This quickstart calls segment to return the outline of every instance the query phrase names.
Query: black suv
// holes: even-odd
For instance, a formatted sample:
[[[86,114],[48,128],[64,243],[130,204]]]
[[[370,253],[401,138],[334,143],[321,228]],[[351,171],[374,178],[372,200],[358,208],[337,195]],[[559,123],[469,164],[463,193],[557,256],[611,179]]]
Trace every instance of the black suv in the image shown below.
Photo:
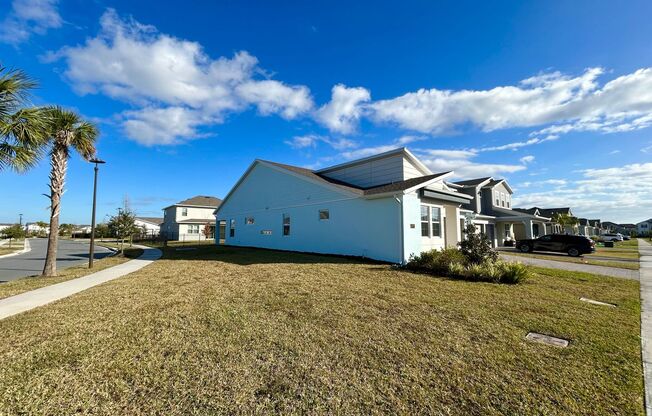
[[[549,234],[535,239],[519,240],[515,244],[516,249],[524,253],[535,251],[545,251],[562,252],[566,253],[570,256],[575,257],[595,251],[595,244],[593,240],[583,236],[556,234]]]

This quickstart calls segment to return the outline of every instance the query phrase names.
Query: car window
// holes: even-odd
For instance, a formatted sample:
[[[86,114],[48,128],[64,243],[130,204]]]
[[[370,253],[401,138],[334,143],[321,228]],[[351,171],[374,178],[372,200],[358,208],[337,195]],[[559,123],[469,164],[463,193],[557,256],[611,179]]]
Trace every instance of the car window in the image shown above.
[[[547,241],[552,241],[552,236],[550,235],[545,235],[539,238],[540,241],[544,241],[549,242]]]

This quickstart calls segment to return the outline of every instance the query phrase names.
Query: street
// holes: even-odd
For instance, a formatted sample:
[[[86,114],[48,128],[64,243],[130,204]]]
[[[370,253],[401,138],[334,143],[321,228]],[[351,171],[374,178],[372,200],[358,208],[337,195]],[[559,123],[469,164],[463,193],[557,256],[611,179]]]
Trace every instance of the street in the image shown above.
[[[0,283],[17,279],[23,277],[37,275],[41,273],[44,265],[47,247],[47,239],[43,238],[29,239],[31,247],[31,251],[23,254],[0,259]],[[58,245],[57,268],[60,270],[88,262],[89,243],[80,241],[60,240]],[[108,256],[112,251],[96,245],[95,252],[95,260]]]

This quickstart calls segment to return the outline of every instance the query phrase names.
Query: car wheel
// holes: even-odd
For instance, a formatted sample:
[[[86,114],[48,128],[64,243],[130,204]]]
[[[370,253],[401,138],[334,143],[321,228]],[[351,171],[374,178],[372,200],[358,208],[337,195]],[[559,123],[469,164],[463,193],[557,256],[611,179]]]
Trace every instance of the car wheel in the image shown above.
[[[520,246],[519,249],[521,252],[526,253],[530,252],[530,246],[526,244],[524,244]]]
[[[568,249],[568,255],[572,257],[578,257],[580,254],[579,250],[577,248],[573,247],[572,247]]]

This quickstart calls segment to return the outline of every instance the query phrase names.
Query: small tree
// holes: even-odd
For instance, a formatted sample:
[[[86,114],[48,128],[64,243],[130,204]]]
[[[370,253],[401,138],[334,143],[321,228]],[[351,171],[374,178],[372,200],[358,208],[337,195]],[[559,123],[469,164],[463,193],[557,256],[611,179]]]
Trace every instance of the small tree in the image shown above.
[[[568,227],[574,230],[578,226],[579,222],[578,218],[577,218],[565,213],[555,213],[552,217],[552,221],[558,224],[562,227],[562,232]]]
[[[6,237],[10,239],[9,246],[10,248],[12,244],[12,240],[15,240],[24,238],[26,234],[24,229],[21,225],[17,224],[15,224],[11,226],[2,230],[2,232],[5,236]]]
[[[477,233],[476,227],[472,222],[467,222],[464,231],[466,237],[465,240],[460,243],[460,250],[470,264],[481,264],[487,262],[495,262],[498,258],[498,253],[491,247],[491,243],[484,233]]]
[[[38,221],[35,223],[39,228],[39,229],[36,233],[37,236],[40,237],[45,237],[46,235],[46,231],[49,226],[49,224],[43,221]]]
[[[214,230],[214,228],[208,223],[206,223],[202,231],[206,239],[210,239],[213,238]]]
[[[59,227],[59,236],[71,236],[74,229],[74,225],[72,224],[61,224]]]
[[[104,223],[99,223],[101,224],[97,224],[95,228],[95,235],[101,239],[110,235],[110,231],[108,225]]]
[[[121,240],[120,249],[120,253],[123,253],[124,249],[124,240],[133,236],[133,234],[138,233],[140,229],[135,223],[135,214],[128,210],[119,210],[118,214],[110,218],[108,225],[110,232],[119,239]]]

